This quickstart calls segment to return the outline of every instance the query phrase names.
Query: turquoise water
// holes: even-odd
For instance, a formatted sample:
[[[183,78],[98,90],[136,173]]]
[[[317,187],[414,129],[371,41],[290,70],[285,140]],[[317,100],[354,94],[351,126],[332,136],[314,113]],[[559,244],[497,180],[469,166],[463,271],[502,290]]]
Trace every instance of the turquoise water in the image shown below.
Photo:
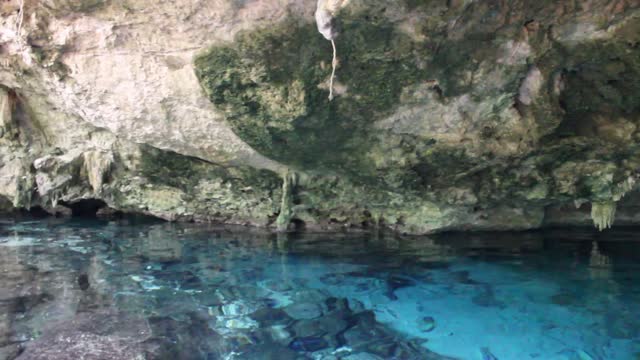
[[[636,360],[640,358],[640,246],[638,231],[618,230],[604,233],[582,230],[502,234],[452,234],[433,237],[401,237],[377,234],[337,234],[275,235],[249,229],[233,229],[136,221],[2,221],[0,231],[0,359],[362,359],[599,359]]]

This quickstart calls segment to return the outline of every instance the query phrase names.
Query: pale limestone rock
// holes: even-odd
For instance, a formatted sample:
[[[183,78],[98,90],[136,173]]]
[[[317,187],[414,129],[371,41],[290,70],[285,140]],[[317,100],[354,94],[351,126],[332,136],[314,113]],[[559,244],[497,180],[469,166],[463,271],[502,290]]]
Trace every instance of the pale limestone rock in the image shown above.
[[[342,8],[348,5],[349,0],[317,0],[317,4],[315,14],[314,14],[318,31],[328,40],[335,40],[338,34],[333,22],[334,22],[334,18]]]
[[[77,151],[57,156],[53,156],[49,155],[35,160],[33,165],[37,172],[35,177],[38,193],[40,197],[51,199],[52,206],[56,206],[58,201],[73,183],[76,177],[73,175],[79,173],[83,163],[83,160],[81,151]]]
[[[109,153],[104,153],[96,151],[88,151],[83,154],[84,158],[84,170],[91,186],[94,192],[99,194],[102,190],[103,184],[107,181],[114,161],[113,154]]]
[[[266,29],[289,18],[312,25],[317,4],[315,0],[272,0],[150,1],[49,0],[28,3],[23,30],[17,33],[15,9],[3,5],[0,23],[0,126],[17,124],[15,136],[0,138],[0,197],[10,199],[17,208],[98,197],[114,208],[150,214],[172,220],[182,219],[275,226],[278,214],[287,223],[295,218],[313,225],[325,221],[317,213],[351,226],[372,220],[404,232],[424,233],[448,229],[523,229],[541,226],[544,207],[577,199],[597,203],[616,200],[635,188],[637,160],[632,154],[624,162],[615,160],[607,145],[622,149],[638,140],[638,121],[633,114],[588,114],[577,132],[576,148],[592,149],[567,160],[552,161],[555,154],[573,153],[572,145],[545,153],[547,145],[539,146],[564,120],[559,98],[575,92],[567,72],[586,62],[571,51],[597,41],[615,41],[623,29],[632,43],[639,7],[607,0],[595,0],[581,6],[551,2],[536,14],[536,26],[527,27],[521,10],[504,11],[503,5],[477,1],[454,1],[411,10],[392,1],[351,0],[345,14],[376,8],[376,22],[388,24],[429,50],[414,54],[420,71],[429,74],[429,81],[404,87],[399,100],[378,119],[371,119],[372,136],[383,141],[401,139],[392,149],[359,148],[375,163],[367,181],[394,171],[422,172],[418,181],[430,182],[429,173],[441,170],[420,162],[434,149],[413,147],[412,142],[459,150],[469,167],[454,171],[458,157],[448,161],[452,171],[417,190],[399,180],[396,187],[381,190],[339,181],[325,181],[328,194],[314,195],[313,183],[302,183],[299,190],[305,201],[295,210],[280,200],[292,198],[281,182],[261,190],[257,182],[233,183],[232,179],[251,179],[256,174],[226,173],[230,168],[266,169],[272,174],[284,174],[289,166],[258,153],[232,131],[220,109],[211,104],[194,73],[193,58],[213,45],[232,43],[239,31]],[[304,83],[288,93],[261,94],[275,98],[271,113],[293,117],[277,124],[282,131],[290,131],[309,108],[287,106],[305,103]],[[147,146],[174,152],[182,158],[167,175],[161,166],[149,170]],[[343,73],[335,88],[347,105],[362,84],[348,82],[350,74]],[[552,46],[561,46],[571,59],[544,58]],[[449,46],[459,46],[456,58],[439,59]],[[344,1],[328,1],[327,13],[334,16]],[[169,178],[174,183],[154,183],[154,170]],[[343,176],[323,169],[308,169],[329,178]],[[9,90],[19,94],[19,104],[9,104]],[[391,61],[385,54],[375,54],[370,61]],[[483,41],[481,50],[472,48],[471,38]],[[595,19],[594,15],[611,13],[616,16]],[[489,41],[481,40],[487,34],[497,34]],[[372,55],[344,53],[347,57]],[[203,166],[191,157],[206,161]],[[311,202],[315,195],[321,204]]]
[[[526,42],[522,41],[516,41],[510,40],[505,42],[500,51],[500,55],[498,59],[496,63],[510,65],[520,65],[525,64],[528,57],[532,54],[532,50],[530,45]]]
[[[622,117],[611,119],[606,116],[600,116],[596,116],[594,120],[596,136],[605,140],[623,146],[630,143],[637,128],[637,124]]]
[[[314,6],[304,7],[314,2],[310,1],[283,3],[276,1],[252,1],[241,7],[233,1],[214,1],[196,5],[188,1],[176,2],[137,2],[128,10],[115,3],[88,15],[49,18],[47,30],[56,46],[73,50],[61,52],[60,61],[70,70],[64,83],[44,73],[44,82],[22,85],[24,92],[47,91],[50,95],[48,101],[54,106],[79,117],[93,125],[135,142],[141,142],[218,162],[241,162],[264,168],[279,170],[281,166],[255,152],[230,131],[201,91],[191,65],[193,55],[216,42],[230,40],[237,31],[281,20],[291,12],[309,17]],[[9,42],[11,35],[7,23],[6,36],[0,39]],[[143,9],[155,9],[151,13]],[[173,17],[162,17],[168,13]]]
[[[0,138],[4,135],[7,129],[11,126],[12,120],[12,114],[10,100],[8,92],[6,89],[0,86]]]
[[[538,97],[544,83],[542,72],[535,66],[530,69],[520,87],[519,92],[519,96],[518,98],[521,103],[525,105],[531,105],[536,99]]]

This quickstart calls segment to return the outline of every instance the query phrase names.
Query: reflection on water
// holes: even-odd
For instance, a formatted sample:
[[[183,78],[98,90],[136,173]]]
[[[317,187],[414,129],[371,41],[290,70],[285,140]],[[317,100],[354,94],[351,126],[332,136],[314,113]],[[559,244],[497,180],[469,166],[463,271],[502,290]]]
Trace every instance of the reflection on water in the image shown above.
[[[2,222],[0,230],[0,359],[360,359],[640,359],[640,244],[633,231],[618,231],[602,234],[579,230],[510,234],[452,234],[433,237],[407,238],[377,234],[337,234],[275,235],[256,231],[158,223],[50,221]]]

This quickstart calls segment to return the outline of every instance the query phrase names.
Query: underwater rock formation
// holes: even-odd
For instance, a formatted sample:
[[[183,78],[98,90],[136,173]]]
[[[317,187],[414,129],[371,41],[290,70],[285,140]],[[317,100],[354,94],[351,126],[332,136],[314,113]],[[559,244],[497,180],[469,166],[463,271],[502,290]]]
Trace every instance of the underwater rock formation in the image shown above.
[[[592,0],[579,2],[382,0],[376,2],[352,0],[331,19],[331,30],[344,34],[336,38],[339,70],[332,88],[337,96],[329,102],[332,45],[318,31],[314,15],[318,1],[233,0],[194,2],[106,1],[86,0],[37,2],[10,0],[1,5],[0,37],[0,210],[39,207],[53,213],[84,200],[100,200],[113,210],[154,215],[169,220],[210,221],[287,228],[291,222],[310,228],[384,227],[407,233],[427,233],[446,230],[529,229],[547,225],[582,224],[593,212],[596,226],[605,227],[614,221],[613,212],[603,210],[601,204],[617,204],[615,224],[635,224],[636,182],[640,165],[640,3],[629,0]],[[297,174],[295,186],[282,186],[288,172]]]

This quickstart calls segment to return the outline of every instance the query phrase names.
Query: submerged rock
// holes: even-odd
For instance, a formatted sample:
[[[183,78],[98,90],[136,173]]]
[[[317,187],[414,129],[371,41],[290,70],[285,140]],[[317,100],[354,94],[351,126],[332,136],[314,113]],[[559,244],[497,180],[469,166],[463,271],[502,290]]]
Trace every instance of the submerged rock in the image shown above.
[[[325,348],[329,346],[326,340],[320,337],[300,337],[302,338],[297,338],[293,340],[293,342],[288,346],[293,350],[301,352],[314,352]]]
[[[626,318],[627,314],[615,314],[609,313],[604,316],[604,329],[609,337],[616,339],[631,339],[636,337],[640,335],[640,327],[637,326],[631,323],[630,320]]]
[[[299,320],[304,319],[311,319],[316,318],[322,315],[322,308],[318,304],[312,303],[295,303],[288,306],[283,309],[291,318]]]
[[[106,336],[101,336],[89,333],[74,332],[58,334],[54,336],[42,338],[30,344],[26,349],[17,359],[20,360],[66,360],[71,358],[93,360],[143,359],[144,355],[141,346],[132,346],[131,342],[123,339]]]
[[[594,360],[594,358],[583,350],[579,350],[567,349],[561,352],[561,354],[565,356],[567,360]]]
[[[244,351],[238,356],[236,358],[240,359],[242,358],[260,360],[272,360],[276,359],[289,360],[296,360],[300,359],[299,353],[285,346],[279,346],[272,344],[264,344],[255,346]]]
[[[407,287],[415,286],[416,284],[415,280],[406,277],[395,275],[391,275],[386,281],[387,288],[386,295],[389,299],[394,300],[398,299],[395,293],[396,290]]]
[[[236,316],[247,315],[255,310],[249,305],[241,301],[231,303],[227,304],[221,306],[220,310],[223,315],[232,317]]]
[[[352,354],[342,358],[344,360],[381,360],[383,359],[373,354],[363,352],[363,353]]]
[[[258,323],[248,318],[236,318],[234,319],[229,319],[223,320],[222,325],[223,326],[228,329],[249,329],[256,328],[258,327]]]
[[[271,326],[268,330],[270,335],[275,342],[282,344],[287,345],[290,343],[291,339],[291,335],[289,331],[287,331],[284,325],[273,325],[275,326]]]
[[[470,278],[470,274],[469,271],[463,270],[465,271],[456,271],[451,273],[451,275],[455,281],[461,284],[470,285],[476,285],[480,284],[476,281]]]
[[[422,319],[418,320],[418,328],[423,332],[430,332],[434,330],[436,326],[436,323],[434,318],[430,316],[426,316],[428,317],[423,317]]]
[[[488,347],[484,347],[480,349],[480,351],[482,355],[482,360],[498,360],[498,358],[494,356],[491,352]]]
[[[505,303],[496,299],[493,289],[490,285],[484,284],[479,290],[477,294],[472,297],[472,301],[475,305],[483,307],[494,307],[503,308],[506,306]]]
[[[575,305],[579,303],[579,299],[573,294],[567,293],[558,293],[560,294],[556,294],[551,297],[551,302],[554,304],[562,306],[570,306]]]
[[[263,326],[288,324],[293,320],[284,310],[280,309],[275,309],[266,307],[264,308],[260,308],[250,315],[251,318],[257,321]]]
[[[344,317],[346,316],[345,312],[340,311],[336,311],[316,319],[308,320],[302,320],[293,325],[292,329],[297,336],[305,337],[316,336],[321,336],[325,334],[338,334],[348,327],[348,323]]]
[[[14,359],[19,355],[22,350],[19,344],[12,344],[10,345],[4,346],[0,346],[0,358],[3,359]]]
[[[82,312],[71,319],[49,323],[39,331],[43,331],[42,336],[23,345],[24,350],[17,359],[42,359],[60,360],[69,358],[104,360],[117,359],[144,359],[147,349],[144,342],[152,336],[152,330],[144,318],[123,313],[103,312]],[[127,324],[124,328],[121,324]]]

